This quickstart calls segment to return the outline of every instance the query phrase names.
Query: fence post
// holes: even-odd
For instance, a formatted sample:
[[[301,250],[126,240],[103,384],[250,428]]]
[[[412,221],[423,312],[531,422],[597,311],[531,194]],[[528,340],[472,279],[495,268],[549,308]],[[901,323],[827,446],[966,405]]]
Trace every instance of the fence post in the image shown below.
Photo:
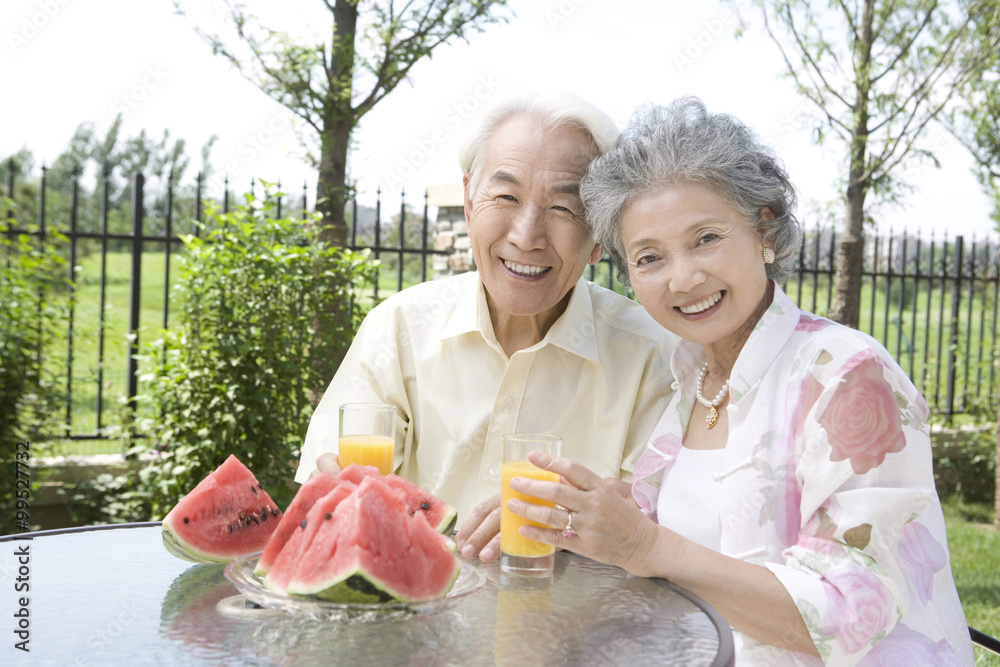
[[[947,385],[946,402],[947,410],[946,415],[954,415],[954,395],[956,375],[956,358],[958,339],[958,330],[960,307],[963,254],[963,235],[957,235],[955,243],[955,278],[953,284],[951,311],[950,340],[948,358]]]
[[[141,285],[141,265],[143,241],[143,226],[144,208],[143,197],[144,177],[140,171],[134,175],[132,197],[132,264],[130,282],[129,332],[130,342],[127,364],[128,390],[128,404],[131,410],[135,410],[136,404],[138,369],[135,357],[138,353],[138,345]]]
[[[80,168],[77,164],[71,172],[71,192],[70,215],[69,246],[68,303],[67,360],[66,393],[66,436],[70,435],[72,431],[72,415],[74,336],[74,318],[75,314],[74,301],[75,268],[76,264],[76,249],[78,229],[78,200]]]

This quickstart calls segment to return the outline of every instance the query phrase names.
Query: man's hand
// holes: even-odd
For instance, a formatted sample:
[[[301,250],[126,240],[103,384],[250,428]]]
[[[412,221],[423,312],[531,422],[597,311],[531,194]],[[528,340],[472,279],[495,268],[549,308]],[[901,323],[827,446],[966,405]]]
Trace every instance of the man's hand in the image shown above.
[[[500,495],[497,494],[475,507],[470,515],[463,523],[456,537],[457,548],[464,558],[473,558],[478,555],[481,561],[488,562],[495,560],[500,554]]]
[[[310,480],[322,473],[327,472],[337,474],[341,471],[338,455],[333,453],[324,453],[316,460],[317,469],[312,472],[309,477]]]

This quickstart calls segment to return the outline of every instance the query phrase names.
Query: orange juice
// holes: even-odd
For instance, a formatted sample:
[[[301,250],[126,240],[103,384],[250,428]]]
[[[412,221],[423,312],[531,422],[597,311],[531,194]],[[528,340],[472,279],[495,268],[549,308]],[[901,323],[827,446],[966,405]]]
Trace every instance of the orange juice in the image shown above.
[[[509,486],[510,479],[514,477],[523,477],[540,480],[559,482],[558,474],[539,468],[527,461],[507,461],[502,464],[501,533],[501,552],[511,556],[532,558],[554,554],[554,546],[523,537],[518,531],[522,525],[530,525],[541,526],[542,524],[528,520],[507,510],[507,500],[515,498],[541,505],[556,506],[553,502],[545,501],[512,491]]]
[[[341,468],[345,468],[350,464],[365,465],[377,467],[382,475],[390,474],[393,470],[393,460],[395,445],[394,439],[389,437],[376,435],[344,435],[339,437],[339,450],[338,457]]]

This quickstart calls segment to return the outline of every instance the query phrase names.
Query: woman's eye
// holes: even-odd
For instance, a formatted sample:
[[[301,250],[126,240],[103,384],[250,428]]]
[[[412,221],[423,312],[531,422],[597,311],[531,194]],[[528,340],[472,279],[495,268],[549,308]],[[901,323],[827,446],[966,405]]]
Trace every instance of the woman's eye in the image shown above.
[[[637,266],[641,266],[649,264],[655,261],[655,256],[651,255],[642,255],[637,258],[635,262]]]
[[[517,198],[512,195],[506,194],[502,195],[501,194],[498,198],[504,201],[511,202],[517,202]]]
[[[719,239],[718,235],[714,233],[707,233],[698,238],[698,245],[704,245],[713,242]]]

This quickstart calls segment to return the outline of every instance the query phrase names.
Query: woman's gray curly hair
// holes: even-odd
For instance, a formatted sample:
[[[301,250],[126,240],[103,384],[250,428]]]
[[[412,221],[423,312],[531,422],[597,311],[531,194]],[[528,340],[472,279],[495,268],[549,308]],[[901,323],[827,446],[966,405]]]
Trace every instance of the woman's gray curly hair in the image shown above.
[[[751,129],[732,115],[708,112],[703,102],[696,97],[683,97],[666,106],[645,105],[637,110],[613,147],[593,162],[581,184],[581,194],[592,234],[609,253],[624,284],[629,285],[628,268],[619,227],[622,211],[632,203],[665,185],[685,183],[701,183],[709,185],[743,216],[765,244],[774,244],[775,263],[766,265],[767,276],[780,283],[793,273],[802,237],[801,227],[793,212],[797,198],[783,166],[771,148],[765,145]],[[761,220],[760,212],[766,206],[774,215],[774,220]]]

